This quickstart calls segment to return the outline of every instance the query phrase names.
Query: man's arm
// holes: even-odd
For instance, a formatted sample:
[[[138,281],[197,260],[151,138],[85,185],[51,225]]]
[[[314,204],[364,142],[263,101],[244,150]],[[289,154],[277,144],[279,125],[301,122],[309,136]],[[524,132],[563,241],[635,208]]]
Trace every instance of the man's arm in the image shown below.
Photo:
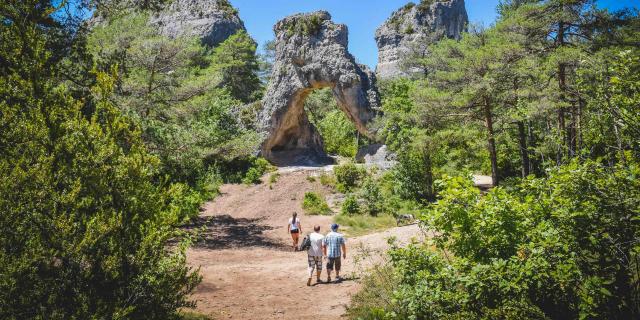
[[[341,244],[341,248],[343,253],[343,259],[346,259],[346,246],[344,242]]]

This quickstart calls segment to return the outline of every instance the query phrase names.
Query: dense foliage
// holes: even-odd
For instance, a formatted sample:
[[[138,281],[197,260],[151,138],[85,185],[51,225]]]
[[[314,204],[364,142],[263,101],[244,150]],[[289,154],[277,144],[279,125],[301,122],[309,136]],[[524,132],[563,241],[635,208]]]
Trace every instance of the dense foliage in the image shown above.
[[[260,84],[255,72],[257,67],[254,42],[243,32],[233,35],[212,51],[204,47],[197,38],[178,37],[173,39],[160,35],[157,30],[148,24],[149,14],[145,12],[136,12],[125,15],[119,15],[95,27],[89,36],[88,46],[98,65],[105,69],[117,66],[121,76],[116,87],[116,103],[121,110],[135,119],[142,126],[142,136],[148,149],[162,160],[162,172],[173,180],[185,183],[200,189],[215,187],[221,173],[215,164],[249,157],[259,142],[257,134],[233,113],[241,108],[242,104],[259,90]]]
[[[186,242],[167,243],[178,235],[174,226],[180,222],[191,202],[179,188],[156,182],[159,160],[148,152],[142,140],[140,126],[132,119],[123,115],[114,104],[114,92],[118,76],[115,68],[109,73],[97,71],[85,73],[77,68],[78,78],[93,82],[88,88],[71,88],[62,80],[73,75],[62,73],[69,70],[68,60],[82,56],[82,45],[73,46],[73,54],[63,44],[69,34],[69,27],[51,16],[57,10],[47,1],[10,1],[0,4],[0,58],[0,181],[0,306],[0,317],[4,319],[169,319],[175,317],[177,309],[192,305],[186,297],[199,281],[199,276],[186,265],[185,252]]]
[[[495,188],[484,197],[466,178],[447,178],[441,181],[440,198],[422,218],[424,225],[436,234],[433,241],[438,250],[433,250],[428,242],[390,251],[395,278],[391,288],[392,302],[368,307],[356,304],[353,310],[355,316],[374,319],[376,313],[390,319],[460,318],[485,319],[511,319],[515,317],[530,319],[635,319],[640,311],[638,272],[638,249],[640,201],[639,167],[635,163],[627,167],[610,168],[588,161],[582,165],[576,162],[553,171],[547,179],[528,178],[512,189]]]
[[[323,140],[325,151],[330,154],[350,158],[355,157],[359,147],[361,138],[354,124],[338,106],[330,88],[314,90],[305,101],[305,109],[311,122],[318,130]]]
[[[639,252],[640,186],[638,181],[639,137],[639,83],[640,52],[637,48],[640,31],[637,11],[608,12],[599,10],[589,1],[500,1],[498,23],[487,29],[472,27],[459,41],[445,39],[429,47],[428,55],[408,55],[406,64],[423,70],[412,79],[392,80],[381,85],[384,115],[377,125],[387,145],[398,154],[398,164],[391,174],[379,180],[387,208],[399,208],[394,197],[415,201],[420,210],[421,225],[433,239],[405,247],[395,247],[388,253],[388,263],[376,268],[364,280],[364,289],[354,297],[349,315],[357,319],[634,319],[640,316]],[[470,173],[490,173],[497,187],[485,193],[473,186]],[[392,180],[391,194],[384,186]]]

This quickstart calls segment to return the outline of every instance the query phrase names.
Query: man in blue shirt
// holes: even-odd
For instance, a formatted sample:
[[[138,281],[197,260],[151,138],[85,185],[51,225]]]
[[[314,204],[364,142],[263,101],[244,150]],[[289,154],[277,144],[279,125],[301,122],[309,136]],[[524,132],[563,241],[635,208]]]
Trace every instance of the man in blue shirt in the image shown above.
[[[328,258],[328,261],[326,266],[328,275],[327,282],[331,282],[331,274],[335,264],[336,277],[336,281],[340,281],[343,279],[340,277],[341,261],[341,255],[342,259],[346,259],[346,248],[344,236],[340,233],[337,232],[339,227],[340,226],[336,224],[331,224],[331,231],[325,237],[323,241],[323,250],[324,256]]]

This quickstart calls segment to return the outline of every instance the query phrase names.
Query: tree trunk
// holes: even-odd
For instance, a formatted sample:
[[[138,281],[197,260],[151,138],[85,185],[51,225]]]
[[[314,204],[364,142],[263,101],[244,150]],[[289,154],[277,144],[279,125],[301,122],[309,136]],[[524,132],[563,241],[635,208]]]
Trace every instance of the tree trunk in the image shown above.
[[[567,142],[569,138],[567,134],[566,124],[565,119],[566,115],[566,111],[564,105],[566,97],[565,98],[566,84],[566,68],[565,64],[561,63],[558,66],[558,81],[560,93],[560,105],[558,108],[558,132],[560,136],[560,146],[558,149],[558,165],[560,165],[564,156],[564,149],[569,145]]]
[[[558,109],[558,129],[560,137],[561,144],[558,150],[558,165],[560,165],[562,161],[564,154],[564,148],[569,146],[568,142],[567,144],[569,138],[566,131],[565,116],[565,108],[564,104],[566,100],[566,64],[562,62],[558,64],[558,82],[560,94],[560,105]],[[565,26],[563,21],[558,22],[558,27],[557,44],[559,48],[564,46]]]
[[[584,108],[585,103],[584,99],[580,98],[579,99],[578,105],[577,124],[577,151],[583,150],[582,149],[584,144],[583,140],[582,125],[583,120],[582,115]]]
[[[530,165],[529,170],[530,174],[533,174],[538,175],[540,171],[540,167],[539,162],[536,156],[535,155],[535,151],[533,151],[537,146],[537,142],[534,130],[533,129],[533,125],[532,121],[528,120],[527,123],[527,127],[526,127],[528,131],[527,135],[528,137],[528,146],[534,153],[534,157],[530,159],[529,163]]]
[[[571,118],[570,124],[568,130],[568,137],[567,141],[568,153],[569,157],[572,158],[576,156],[577,134],[577,119],[578,113],[576,103],[572,103],[571,109],[570,120]]]
[[[530,173],[530,162],[528,149],[527,142],[527,138],[525,125],[523,121],[518,121],[517,126],[518,124],[518,133],[519,143],[521,158],[521,167],[522,165],[521,172],[523,178],[527,177]]]
[[[499,185],[498,165],[495,138],[493,126],[493,122],[491,105],[489,99],[485,97],[484,102],[484,110],[485,122],[487,130],[488,136],[488,149],[490,156],[492,172],[491,173],[494,187],[495,186]]]

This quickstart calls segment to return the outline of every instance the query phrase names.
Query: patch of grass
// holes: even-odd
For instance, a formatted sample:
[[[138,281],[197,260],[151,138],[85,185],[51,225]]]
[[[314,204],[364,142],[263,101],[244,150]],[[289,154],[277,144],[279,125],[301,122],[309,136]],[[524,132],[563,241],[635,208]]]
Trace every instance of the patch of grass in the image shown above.
[[[306,177],[307,181],[308,181],[312,183],[316,181],[316,178],[312,176],[308,176]]]
[[[321,184],[325,186],[328,186],[333,187],[336,185],[336,181],[334,176],[329,174],[325,174],[323,173],[319,178]]]
[[[272,184],[276,183],[278,180],[280,176],[280,173],[276,172],[274,173],[272,173],[269,178],[269,183]]]
[[[312,215],[331,215],[332,212],[323,196],[316,192],[306,192],[304,196],[303,203],[303,208],[307,214]]]
[[[334,222],[344,227],[343,231],[350,236],[358,236],[380,231],[396,227],[396,221],[393,216],[386,214],[375,217],[367,215],[357,215],[351,216],[340,214],[334,218]]]
[[[179,314],[179,318],[177,319],[184,320],[214,320],[208,316],[199,313],[193,312],[180,312]]]

